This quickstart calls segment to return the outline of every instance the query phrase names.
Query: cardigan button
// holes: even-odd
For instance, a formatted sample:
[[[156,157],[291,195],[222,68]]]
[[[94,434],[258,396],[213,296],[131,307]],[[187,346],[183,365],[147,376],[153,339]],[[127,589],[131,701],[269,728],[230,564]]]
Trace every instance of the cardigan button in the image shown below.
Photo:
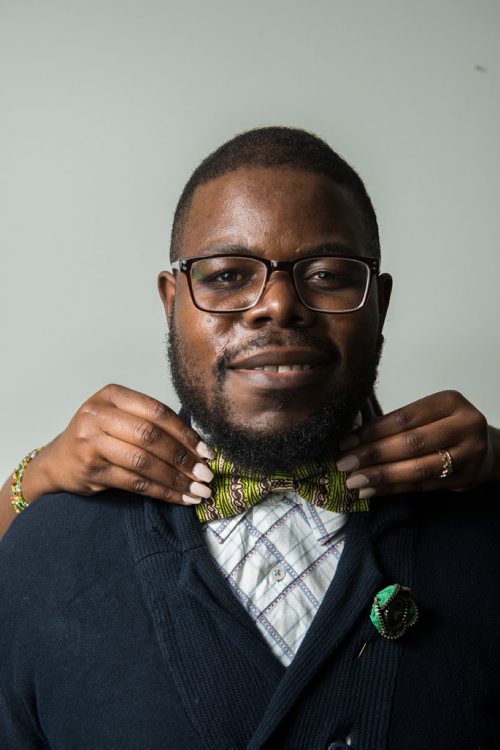
[[[335,741],[329,745],[327,749],[328,750],[352,750],[352,748],[343,741]]]

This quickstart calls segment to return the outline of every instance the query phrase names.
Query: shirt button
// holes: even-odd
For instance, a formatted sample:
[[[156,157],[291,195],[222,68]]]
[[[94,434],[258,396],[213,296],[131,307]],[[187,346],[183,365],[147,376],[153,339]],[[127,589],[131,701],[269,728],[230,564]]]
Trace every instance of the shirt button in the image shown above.
[[[272,568],[271,574],[274,579],[274,580],[279,582],[280,581],[285,577],[285,571],[282,565],[277,565]]]

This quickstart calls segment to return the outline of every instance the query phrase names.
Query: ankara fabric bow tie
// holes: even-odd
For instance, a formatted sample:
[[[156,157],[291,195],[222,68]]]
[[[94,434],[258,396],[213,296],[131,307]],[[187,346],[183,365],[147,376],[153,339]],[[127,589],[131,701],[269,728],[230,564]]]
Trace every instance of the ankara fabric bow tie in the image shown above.
[[[279,490],[296,492],[307,501],[317,506],[333,512],[347,512],[366,511],[370,508],[368,501],[360,498],[357,490],[349,490],[345,483],[345,475],[337,469],[333,458],[324,459],[321,463],[311,461],[296,467],[293,471],[276,473],[267,475],[256,471],[252,472],[241,469],[218,453],[216,457],[208,464],[215,475],[211,483],[212,495],[196,506],[196,513],[201,522],[213,521],[238,515],[262,501],[270,492]]]

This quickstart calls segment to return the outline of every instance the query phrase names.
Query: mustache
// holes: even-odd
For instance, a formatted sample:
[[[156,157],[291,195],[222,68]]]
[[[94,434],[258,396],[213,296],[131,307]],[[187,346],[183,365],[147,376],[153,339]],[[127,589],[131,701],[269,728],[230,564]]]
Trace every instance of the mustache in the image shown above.
[[[340,357],[338,349],[333,343],[300,330],[286,332],[268,331],[263,330],[243,343],[233,347],[227,347],[222,355],[217,358],[214,368],[215,373],[219,378],[226,373],[233,359],[243,354],[249,353],[256,349],[260,349],[272,346],[277,347],[312,347],[330,360],[337,361]]]

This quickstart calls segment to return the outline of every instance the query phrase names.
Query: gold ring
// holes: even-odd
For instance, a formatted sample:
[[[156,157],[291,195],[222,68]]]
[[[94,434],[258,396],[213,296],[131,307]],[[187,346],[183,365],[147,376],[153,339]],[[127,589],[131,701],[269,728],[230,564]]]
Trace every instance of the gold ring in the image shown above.
[[[446,478],[452,473],[453,469],[453,462],[450,454],[448,450],[438,450],[437,452],[442,460],[442,469],[440,475],[439,473],[439,478]]]

